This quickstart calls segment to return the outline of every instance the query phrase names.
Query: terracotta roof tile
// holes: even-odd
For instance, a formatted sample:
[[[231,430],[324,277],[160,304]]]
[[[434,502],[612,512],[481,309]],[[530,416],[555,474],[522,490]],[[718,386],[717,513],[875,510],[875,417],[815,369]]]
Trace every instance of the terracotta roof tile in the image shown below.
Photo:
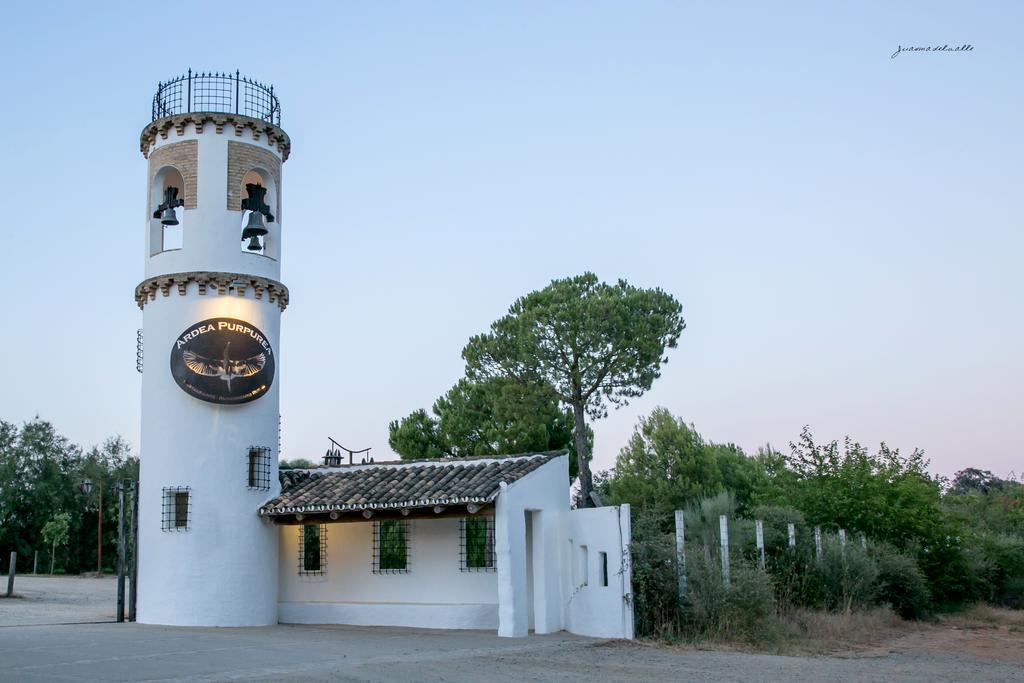
[[[376,509],[491,502],[498,496],[502,482],[510,484],[566,452],[561,451],[517,456],[405,462],[360,465],[324,470],[285,470],[281,472],[282,493],[259,509],[261,515],[268,516],[314,511]]]

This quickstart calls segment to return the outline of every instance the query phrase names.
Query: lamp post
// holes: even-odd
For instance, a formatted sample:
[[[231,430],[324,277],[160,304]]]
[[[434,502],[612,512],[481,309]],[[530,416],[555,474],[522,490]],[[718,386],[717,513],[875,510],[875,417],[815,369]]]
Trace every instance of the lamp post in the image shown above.
[[[102,513],[103,491],[103,485],[102,478],[98,478],[98,484],[99,502],[97,528],[97,576],[102,575]],[[80,484],[80,489],[87,497],[93,489],[93,481],[87,478]]]

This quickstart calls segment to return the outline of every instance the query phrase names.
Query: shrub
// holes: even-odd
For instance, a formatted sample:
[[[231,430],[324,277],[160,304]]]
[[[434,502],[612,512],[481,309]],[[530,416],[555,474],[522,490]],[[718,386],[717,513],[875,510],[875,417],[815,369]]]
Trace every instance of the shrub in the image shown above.
[[[632,542],[630,548],[632,567],[632,590],[634,609],[634,625],[637,636],[672,640],[679,634],[678,584],[675,562],[674,536],[661,531],[658,517],[646,510],[635,510],[632,519]]]
[[[1008,534],[985,534],[979,538],[978,545],[988,563],[989,568],[988,575],[989,593],[986,597],[994,604],[1019,609],[1024,608],[1024,538]]]
[[[685,631],[691,638],[736,639],[751,641],[762,640],[770,634],[773,627],[774,597],[770,580],[766,574],[744,561],[732,562],[730,569],[730,584],[727,588],[722,580],[720,559],[706,557],[703,552],[687,552],[687,597],[683,610],[683,623]]]
[[[888,604],[903,619],[921,619],[929,614],[931,602],[931,592],[928,586],[927,579],[914,558],[897,550],[891,546],[885,544],[874,548],[872,555],[876,563],[878,571],[878,598],[881,603]]]
[[[814,564],[812,578],[808,583],[809,594],[815,596],[819,605],[831,611],[848,611],[869,607],[875,603],[878,587],[878,569],[872,558],[857,544],[848,543],[844,549],[835,537],[828,536],[823,538],[821,559]]]

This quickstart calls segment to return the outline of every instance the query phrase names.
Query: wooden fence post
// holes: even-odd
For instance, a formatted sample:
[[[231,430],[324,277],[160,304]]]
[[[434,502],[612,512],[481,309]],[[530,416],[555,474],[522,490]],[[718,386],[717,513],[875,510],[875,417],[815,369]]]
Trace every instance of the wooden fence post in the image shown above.
[[[723,582],[727,589],[730,587],[729,560],[729,539],[728,520],[725,514],[720,515],[720,533],[721,555],[722,570]]]
[[[8,571],[8,580],[6,594],[7,597],[11,597],[13,593],[16,571],[17,552],[12,551],[10,555],[10,561]]]
[[[790,548],[796,548],[796,543],[795,524],[790,522],[787,526],[788,530],[788,544]]]
[[[675,535],[679,601],[681,605],[684,602],[686,594],[686,572],[685,539],[684,512],[681,510],[675,510]]]
[[[820,563],[822,556],[822,544],[821,531],[820,526],[816,526],[814,529],[815,546],[816,556],[816,561]]]
[[[756,527],[756,544],[759,554],[759,560],[760,568],[763,572],[766,568],[765,549],[764,543],[763,521],[758,519],[755,523]]]

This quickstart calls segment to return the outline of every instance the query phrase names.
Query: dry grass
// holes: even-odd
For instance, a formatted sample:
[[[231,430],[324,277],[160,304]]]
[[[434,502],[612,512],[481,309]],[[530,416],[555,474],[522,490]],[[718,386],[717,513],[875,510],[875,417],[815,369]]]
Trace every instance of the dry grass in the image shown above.
[[[899,635],[914,627],[913,623],[904,621],[885,606],[871,610],[834,613],[800,609],[781,615],[778,619],[785,651],[817,654],[866,647]]]
[[[968,629],[999,629],[1005,626],[1011,633],[1024,632],[1024,610],[1015,610],[982,604],[977,604],[961,612],[946,616],[942,618],[942,623],[955,628]]]
[[[865,611],[854,611],[846,613],[834,613],[804,609],[798,609],[773,617],[759,637],[751,638],[706,637],[693,639],[685,639],[668,646],[709,650],[761,652],[790,655],[824,654],[869,648],[912,631],[921,625],[917,623],[904,621],[886,607]],[[664,647],[668,644],[664,641],[649,641],[652,645]]]

